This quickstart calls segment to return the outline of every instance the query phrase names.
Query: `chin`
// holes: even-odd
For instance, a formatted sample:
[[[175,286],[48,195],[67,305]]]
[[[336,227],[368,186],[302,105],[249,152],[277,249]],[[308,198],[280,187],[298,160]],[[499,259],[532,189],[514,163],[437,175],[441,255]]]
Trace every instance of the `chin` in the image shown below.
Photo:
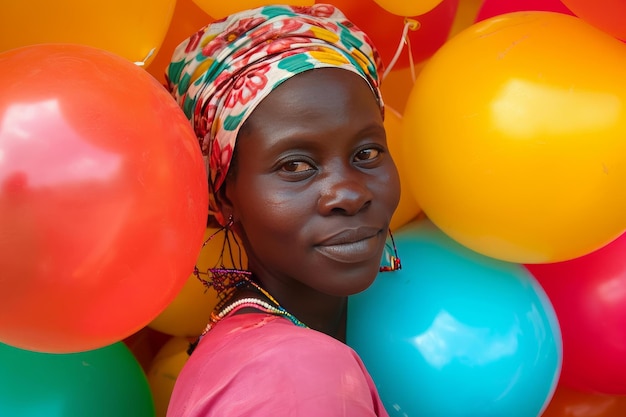
[[[379,266],[377,264],[375,268],[368,267],[367,269],[357,268],[351,271],[350,276],[346,276],[342,277],[340,283],[336,283],[328,292],[336,296],[340,296],[344,297],[354,295],[364,291],[372,285],[378,274],[379,270]]]

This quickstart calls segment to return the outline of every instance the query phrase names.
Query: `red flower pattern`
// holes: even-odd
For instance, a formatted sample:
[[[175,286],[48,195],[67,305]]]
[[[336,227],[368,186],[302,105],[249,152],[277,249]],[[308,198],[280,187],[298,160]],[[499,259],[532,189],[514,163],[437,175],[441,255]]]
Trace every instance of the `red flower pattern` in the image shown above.
[[[228,109],[236,106],[236,104],[246,104],[258,94],[258,92],[264,89],[268,81],[268,80],[265,74],[269,71],[269,66],[260,66],[243,74],[236,79],[229,97],[225,105]]]
[[[259,17],[251,17],[239,20],[236,25],[230,27],[223,33],[219,35],[209,42],[202,50],[202,54],[206,56],[212,56],[216,52],[240,37],[242,34],[247,32],[263,23],[267,19]]]

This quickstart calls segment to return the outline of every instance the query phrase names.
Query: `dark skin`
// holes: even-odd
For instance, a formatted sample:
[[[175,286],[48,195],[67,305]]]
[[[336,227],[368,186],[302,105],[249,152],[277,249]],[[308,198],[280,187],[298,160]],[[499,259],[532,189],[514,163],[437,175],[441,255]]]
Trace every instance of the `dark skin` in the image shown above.
[[[374,95],[366,82],[355,73],[337,68],[323,68],[304,72],[287,80],[266,97],[251,114],[239,133],[235,160],[225,184],[217,198],[225,218],[232,214],[235,230],[241,239],[248,258],[248,267],[257,282],[278,300],[285,309],[310,327],[345,342],[345,319],[347,296],[363,291],[371,284],[377,275],[390,221],[399,199],[400,189],[398,174],[388,150],[382,116]],[[258,293],[243,289],[236,294],[236,298],[255,296],[261,298]]]

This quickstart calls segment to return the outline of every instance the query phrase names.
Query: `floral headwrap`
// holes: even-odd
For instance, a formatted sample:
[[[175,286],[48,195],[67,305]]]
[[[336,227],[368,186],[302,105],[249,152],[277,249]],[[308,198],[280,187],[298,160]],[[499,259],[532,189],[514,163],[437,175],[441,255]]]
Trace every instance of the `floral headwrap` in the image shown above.
[[[378,73],[382,71],[382,61],[368,37],[353,24],[333,5],[317,4],[310,7],[277,5],[242,11],[205,27],[177,47],[166,73],[169,89],[190,120],[199,140],[209,176],[210,213],[223,225],[224,220],[217,209],[214,194],[224,182],[231,160],[239,129],[261,100],[280,84],[295,75],[314,68],[331,67],[343,68],[359,75],[367,81],[383,110],[383,105],[379,89]]]

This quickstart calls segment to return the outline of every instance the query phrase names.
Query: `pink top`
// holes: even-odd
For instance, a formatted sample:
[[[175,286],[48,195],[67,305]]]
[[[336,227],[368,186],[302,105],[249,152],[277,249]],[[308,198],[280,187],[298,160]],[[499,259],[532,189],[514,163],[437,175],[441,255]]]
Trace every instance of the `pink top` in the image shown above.
[[[338,417],[342,416],[359,417],[388,417],[372,380],[359,357],[350,347],[318,331],[299,327],[281,317],[260,313],[233,315],[218,323],[201,341],[178,376],[168,409],[167,417],[261,417],[270,416],[293,417]]]

